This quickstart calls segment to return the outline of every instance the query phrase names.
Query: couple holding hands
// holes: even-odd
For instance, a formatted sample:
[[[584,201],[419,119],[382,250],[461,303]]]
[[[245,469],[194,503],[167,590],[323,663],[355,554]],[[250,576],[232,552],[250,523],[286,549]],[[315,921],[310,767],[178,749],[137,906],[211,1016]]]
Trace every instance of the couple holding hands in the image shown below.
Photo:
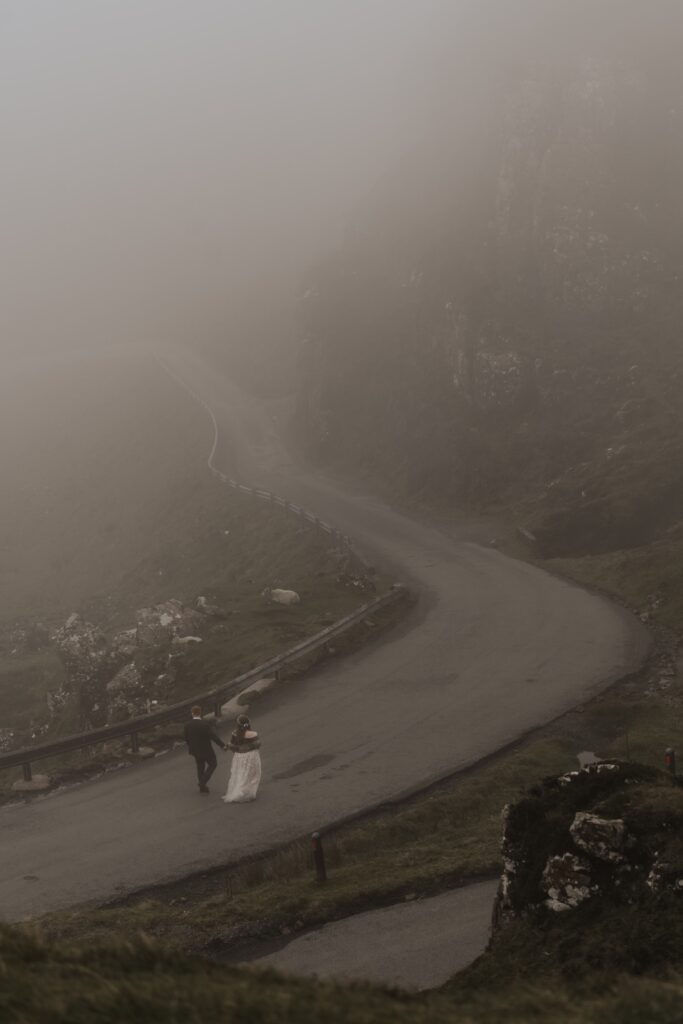
[[[260,741],[258,733],[252,730],[249,718],[243,714],[238,716],[235,727],[226,746],[210,724],[202,719],[200,706],[191,708],[192,719],[185,725],[184,734],[189,754],[194,757],[197,768],[197,776],[200,793],[209,793],[208,782],[217,766],[217,761],[212,744],[233,751],[233,757],[227,790],[222,799],[227,803],[251,801],[255,799],[261,778]]]

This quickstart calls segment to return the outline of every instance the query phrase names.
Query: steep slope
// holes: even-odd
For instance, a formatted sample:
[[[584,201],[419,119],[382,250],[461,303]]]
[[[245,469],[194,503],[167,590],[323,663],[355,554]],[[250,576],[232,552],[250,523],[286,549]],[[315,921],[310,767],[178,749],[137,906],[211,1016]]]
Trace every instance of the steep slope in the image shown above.
[[[683,206],[678,185],[683,169],[683,81],[673,43],[683,28],[683,12],[665,1],[646,17],[635,3],[564,5],[527,0],[511,13],[499,4],[450,27],[452,47],[427,119],[436,129],[369,198],[350,223],[345,244],[312,275],[300,304],[305,337],[299,356],[300,383],[295,430],[314,458],[377,471],[406,492],[426,492],[467,507],[519,506],[548,554],[596,552],[648,541],[683,512],[683,489],[677,467],[683,454],[683,425],[678,397],[683,365],[679,328],[683,319]]]

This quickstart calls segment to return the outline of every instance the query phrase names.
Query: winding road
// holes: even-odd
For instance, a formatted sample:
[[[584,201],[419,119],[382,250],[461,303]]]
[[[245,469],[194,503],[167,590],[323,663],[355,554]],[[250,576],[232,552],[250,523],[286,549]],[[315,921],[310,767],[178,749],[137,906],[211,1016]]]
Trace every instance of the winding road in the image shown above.
[[[290,461],[280,444],[272,420],[193,353],[177,352],[163,356],[170,371],[213,410],[220,435],[215,462],[221,466],[227,437],[241,479],[275,491],[316,512],[353,538],[359,550],[387,567],[418,594],[417,608],[391,637],[301,680],[272,690],[259,704],[258,727],[263,739],[264,780],[255,804],[225,806],[218,798],[229,764],[221,760],[210,798],[198,797],[189,758],[181,750],[54,795],[0,809],[0,916],[12,921],[88,900],[99,900],[257,852],[415,791],[490,754],[593,695],[641,663],[648,648],[648,633],[617,605],[475,542],[485,537],[477,525],[456,527],[448,534],[396,512],[370,495],[350,492]],[[193,400],[179,383],[178,402]]]

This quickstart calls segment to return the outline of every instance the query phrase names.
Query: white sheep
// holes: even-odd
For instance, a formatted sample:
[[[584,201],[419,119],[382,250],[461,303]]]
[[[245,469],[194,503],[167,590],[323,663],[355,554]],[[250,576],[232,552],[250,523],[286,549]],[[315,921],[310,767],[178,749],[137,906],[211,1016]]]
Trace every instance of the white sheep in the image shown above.
[[[292,590],[273,588],[265,588],[262,592],[261,596],[265,598],[269,598],[272,602],[287,606],[300,603],[300,597],[298,593]]]

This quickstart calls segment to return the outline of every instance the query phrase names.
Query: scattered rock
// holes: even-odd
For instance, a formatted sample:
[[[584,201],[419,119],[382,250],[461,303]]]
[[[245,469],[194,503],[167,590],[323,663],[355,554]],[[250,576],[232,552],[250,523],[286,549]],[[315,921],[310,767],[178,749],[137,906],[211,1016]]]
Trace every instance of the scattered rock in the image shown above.
[[[549,897],[544,904],[553,911],[562,911],[574,908],[587,900],[598,890],[591,880],[591,867],[588,861],[570,852],[563,855],[550,857],[545,866],[542,877],[542,887]]]
[[[156,756],[156,752],[153,748],[146,746],[140,746],[137,751],[128,750],[128,755],[138,760],[149,759]]]
[[[108,664],[108,647],[105,635],[100,628],[83,620],[77,613],[73,613],[62,628],[57,631],[52,638],[57,647],[65,668],[67,679],[64,688],[68,694],[75,694],[78,698],[83,716],[87,719],[91,719],[93,725],[103,724],[106,719],[106,684],[109,673]],[[98,713],[92,714],[96,708]]]
[[[117,663],[129,661],[134,656],[137,646],[136,629],[132,628],[118,633],[114,637],[110,646],[109,656],[111,661]]]
[[[136,630],[137,643],[152,646],[156,646],[170,643],[174,636],[191,634],[200,631],[203,618],[199,613],[183,606],[181,602],[175,598],[152,607],[139,609],[136,614],[137,625]]]
[[[577,812],[569,830],[575,844],[590,855],[603,861],[617,863],[624,862],[624,857],[622,852],[626,837],[626,829],[623,821],[619,819],[611,820],[602,818],[586,812]]]
[[[132,715],[135,711],[139,702],[144,699],[144,689],[142,677],[134,662],[130,662],[119,670],[106,686],[108,702],[108,722],[114,722],[124,720]]]
[[[0,752],[10,751],[14,745],[15,735],[14,731],[9,729],[0,729]]]
[[[365,573],[358,575],[348,572],[340,572],[336,579],[337,585],[348,589],[352,589],[363,593],[376,591],[376,584],[369,574]]]
[[[35,774],[31,780],[27,780],[23,779],[15,781],[12,786],[13,791],[18,792],[27,792],[25,793],[45,791],[50,788],[51,783],[49,775],[39,774]]]

